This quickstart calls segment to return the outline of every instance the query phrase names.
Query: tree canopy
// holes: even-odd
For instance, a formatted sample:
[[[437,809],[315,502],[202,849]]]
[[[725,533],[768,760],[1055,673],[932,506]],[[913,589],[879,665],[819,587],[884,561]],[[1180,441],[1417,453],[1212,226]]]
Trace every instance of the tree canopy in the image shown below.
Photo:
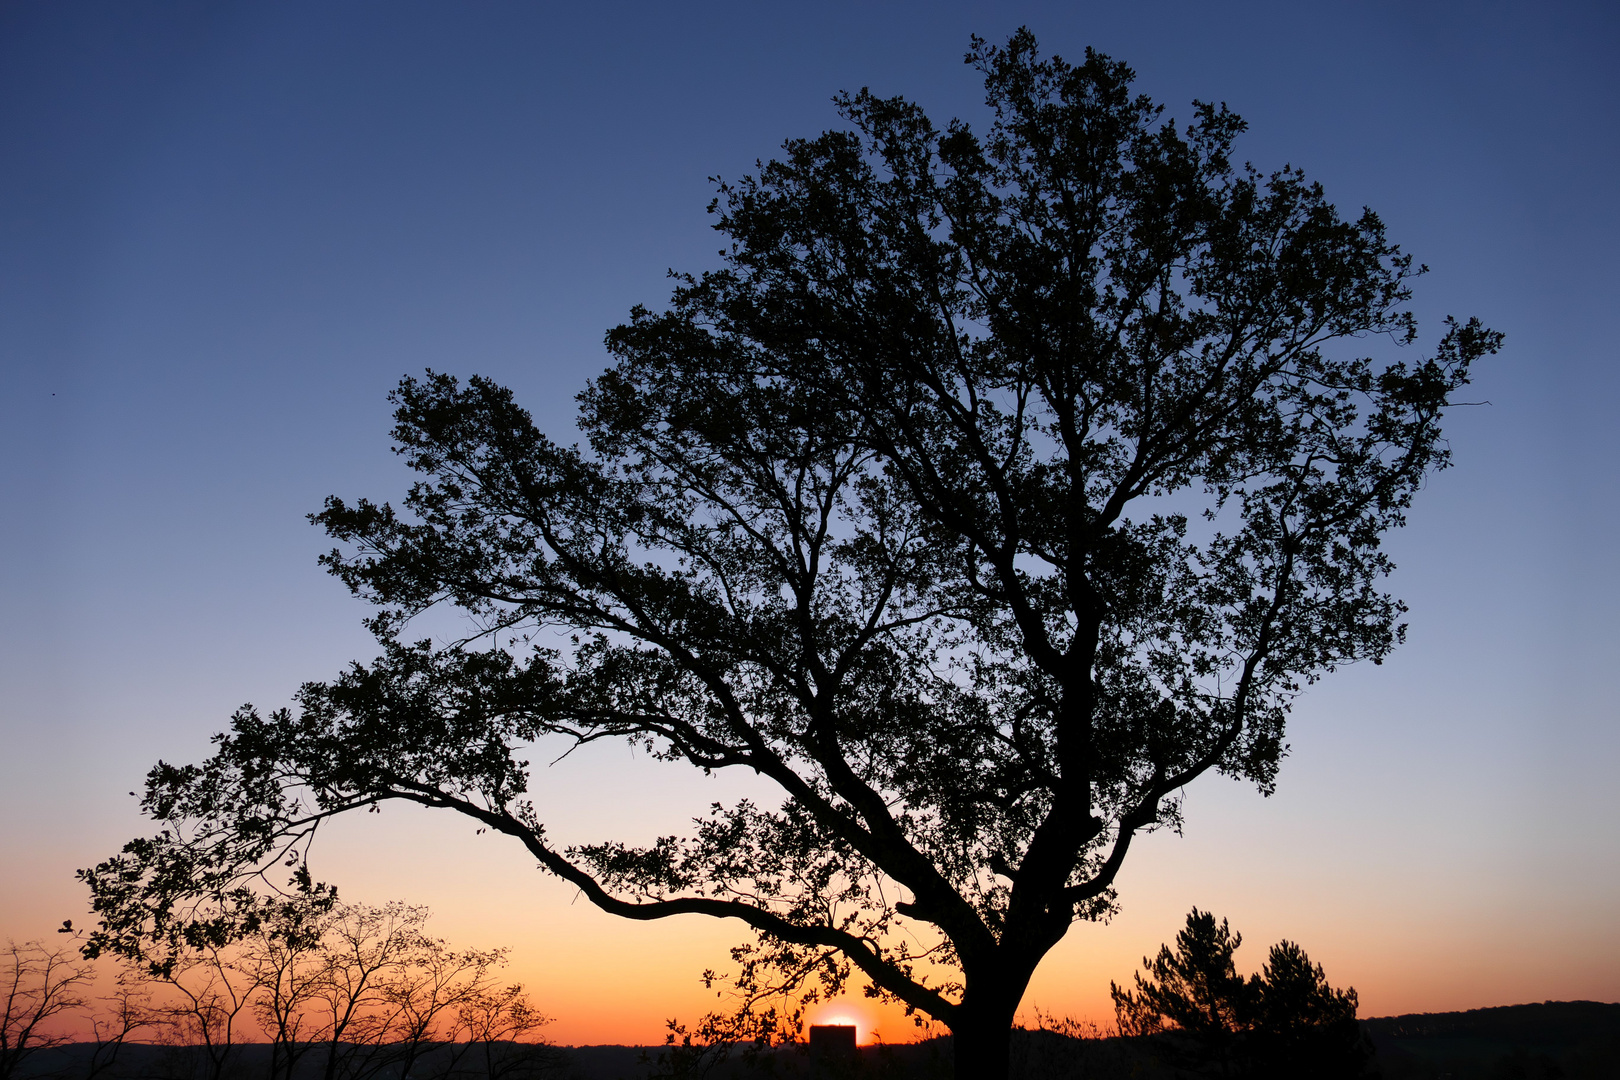
[[[753,176],[720,184],[711,212],[726,245],[719,270],[679,276],[667,307],[637,309],[605,339],[615,362],[579,395],[582,445],[548,439],[506,389],[485,378],[407,377],[394,392],[396,447],[419,477],[400,505],[333,498],[313,518],[339,543],[324,563],[374,609],[382,656],[299,691],[293,709],[239,711],[204,764],[154,768],[143,806],[163,827],[86,874],[109,948],[181,923],[195,898],[226,893],[287,859],[300,864],[319,821],[393,799],[452,810],[520,840],[536,859],[607,912],[644,920],[691,912],[741,919],[759,938],[739,953],[745,986],[818,976],[834,989],[856,968],[875,991],[949,1024],[972,1076],[1004,1073],[1007,1030],[1035,965],[1074,923],[1111,912],[1116,874],[1138,833],[1180,825],[1180,790],[1211,769],[1273,788],[1290,705],[1302,688],[1343,663],[1384,658],[1403,633],[1381,540],[1447,455],[1440,419],[1476,359],[1500,344],[1478,321],[1452,322],[1430,355],[1391,358],[1418,338],[1406,301],[1416,269],[1371,210],[1346,219],[1297,168],[1262,172],[1231,157],[1244,122],[1223,106],[1196,102],[1184,124],[1132,90],[1129,67],[1089,49],[1080,65],[1042,57],[1024,30],[999,47],[975,39],[967,59],[984,77],[989,125],[933,124],[917,104],[864,91],[836,99],[849,128],[789,142]],[[731,804],[651,846],[555,844],[526,798],[529,744],[624,739],[676,764],[753,771],[781,790],[779,804]],[[466,639],[435,645],[406,637],[413,616],[449,604],[472,620]]]

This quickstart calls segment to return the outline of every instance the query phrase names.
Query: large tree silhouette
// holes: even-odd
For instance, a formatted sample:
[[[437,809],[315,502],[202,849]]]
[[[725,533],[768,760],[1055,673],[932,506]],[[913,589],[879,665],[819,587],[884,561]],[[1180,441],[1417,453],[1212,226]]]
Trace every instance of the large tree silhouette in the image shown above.
[[[518,839],[539,862],[605,911],[639,920],[696,912],[739,920],[758,934],[743,977],[861,974],[874,989],[951,1027],[960,1076],[1004,1076],[1010,1025],[1032,971],[1073,923],[1111,910],[1116,874],[1138,832],[1179,825],[1179,791],[1211,769],[1273,787],[1289,705],[1301,688],[1344,662],[1382,659],[1399,639],[1401,605],[1380,587],[1391,566],[1379,545],[1427,474],[1446,464],[1439,419],[1475,359],[1499,344],[1479,323],[1451,324],[1432,356],[1405,363],[1362,356],[1364,338],[1410,345],[1417,329],[1403,307],[1414,270],[1370,210],[1348,221],[1294,168],[1263,174],[1229,158],[1243,122],[1223,107],[1197,103],[1183,126],[1131,91],[1128,67],[1090,50],[1080,66],[1042,57],[1023,31],[1001,48],[976,40],[967,58],[983,74],[993,121],[981,135],[959,121],[937,129],[916,104],[863,92],[839,100],[852,129],[791,142],[755,176],[720,186],[712,212],[727,243],[722,270],[681,278],[665,310],[638,309],[606,338],[616,362],[579,396],[586,447],[551,442],[500,385],[430,373],[396,389],[396,445],[420,476],[402,506],[331,499],[315,518],[339,543],[326,565],[375,608],[383,656],[299,692],[294,710],[238,713],[205,764],[154,769],[144,804],[164,829],[86,874],[108,944],[184,918],[192,898],[229,889],[293,853],[324,818],[394,799],[453,810]],[[526,744],[553,737],[629,740],[676,764],[753,771],[782,790],[780,806],[737,803],[650,847],[556,845],[527,801]],[[478,629],[448,648],[399,638],[411,616],[445,602],[463,609]]]

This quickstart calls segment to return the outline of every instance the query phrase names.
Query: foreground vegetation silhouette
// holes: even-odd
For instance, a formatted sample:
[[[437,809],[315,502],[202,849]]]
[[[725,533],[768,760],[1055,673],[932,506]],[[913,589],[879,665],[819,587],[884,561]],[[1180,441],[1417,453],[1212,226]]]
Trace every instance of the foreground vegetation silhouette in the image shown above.
[[[1024,30],[1000,48],[975,39],[967,59],[985,79],[989,126],[935,125],[916,104],[862,92],[837,99],[851,129],[790,142],[754,176],[719,184],[714,212],[724,267],[680,279],[665,310],[638,309],[606,338],[615,363],[579,395],[583,447],[553,442],[495,382],[431,373],[396,389],[396,447],[420,477],[401,506],[332,498],[314,518],[339,544],[325,564],[374,610],[381,657],[299,690],[294,709],[239,711],[205,763],[154,768],[142,804],[161,829],[84,874],[100,921],[91,948],[126,953],[256,902],[252,887],[295,865],[293,892],[325,893],[308,868],[308,843],[322,820],[396,800],[451,811],[520,841],[529,855],[607,913],[643,920],[695,913],[737,920],[756,935],[734,953],[742,1023],[781,1024],[754,1006],[778,992],[837,993],[851,979],[949,1027],[958,1076],[1005,1077],[1014,1016],[1036,965],[1073,925],[1114,911],[1116,875],[1139,833],[1181,825],[1181,791],[1212,769],[1272,790],[1283,753],[1285,716],[1302,688],[1344,663],[1385,658],[1403,633],[1381,541],[1447,454],[1440,422],[1475,361],[1501,341],[1476,321],[1451,322],[1431,354],[1402,361],[1418,330],[1405,305],[1416,269],[1370,210],[1348,220],[1294,167],[1264,173],[1231,159],[1243,122],[1224,107],[1196,102],[1183,124],[1134,91],[1129,67],[1090,50],[1078,66],[1043,56]],[[781,792],[778,804],[738,801],[649,846],[557,840],[526,797],[532,744],[624,740],[672,763],[755,774]],[[436,605],[457,606],[472,620],[464,641],[411,642],[409,620]]]
[[[1284,941],[1272,946],[1262,972],[1246,977],[1237,972],[1233,954],[1243,941],[1223,919],[1218,925],[1213,915],[1194,908],[1172,948],[1166,944],[1154,958],[1144,958],[1145,973],[1136,974],[1133,990],[1111,984],[1119,1035],[1146,1043],[1152,1057],[1190,1075],[1249,1077],[1259,1080],[1310,1077],[1331,1080],[1367,1075],[1373,1050],[1357,1022],[1357,997],[1354,989],[1339,991],[1330,986],[1320,965],[1314,965],[1297,943]]]
[[[498,980],[506,950],[456,949],[426,932],[427,909],[396,902],[381,906],[274,899],[234,906],[176,938],[148,940],[139,953],[122,957],[110,993],[93,999],[94,971],[71,952],[37,943],[12,947],[0,979],[11,990],[0,1025],[0,1080],[24,1076],[98,1078],[149,1076],[183,1080],[223,1080],[250,1076],[258,1080],[526,1080],[560,1071],[559,1053],[539,1036],[549,1019],[538,1012],[521,986]]]
[[[394,904],[328,909],[260,906],[260,918],[225,949],[199,945],[173,966],[158,952],[145,964],[122,962],[114,982],[92,980],[91,965],[63,947],[11,945],[0,959],[0,1080],[699,1080],[757,1077],[862,1077],[868,1080],[938,1080],[956,1075],[950,1037],[878,1044],[821,1057],[801,1039],[761,1043],[734,1024],[673,1025],[665,1047],[556,1047],[538,1037],[546,1022],[521,992],[494,979],[502,951],[457,950],[423,933],[423,909]],[[1196,909],[1175,943],[1147,960],[1130,990],[1114,986],[1120,1035],[1086,1023],[1035,1013],[1035,1026],[1011,1032],[1009,1073],[1020,1080],[1079,1080],[1381,1076],[1386,1080],[1610,1080],[1620,1075],[1620,1004],[1560,1002],[1354,1021],[1355,992],[1335,990],[1295,944],[1278,943],[1258,976],[1237,976],[1233,955],[1242,938]]]

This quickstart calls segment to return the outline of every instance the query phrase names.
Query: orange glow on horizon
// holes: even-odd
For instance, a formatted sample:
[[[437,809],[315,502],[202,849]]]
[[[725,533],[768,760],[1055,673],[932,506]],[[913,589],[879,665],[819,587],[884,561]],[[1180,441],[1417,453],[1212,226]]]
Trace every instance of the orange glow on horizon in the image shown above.
[[[1113,1027],[1110,980],[1126,984],[1145,958],[1174,937],[1193,904],[1228,918],[1245,939],[1236,961],[1244,973],[1259,970],[1269,944],[1285,938],[1300,942],[1334,985],[1358,990],[1362,1017],[1453,1011],[1547,1000],[1620,1000],[1620,934],[1602,897],[1539,897],[1534,905],[1466,892],[1452,871],[1393,860],[1387,873],[1343,857],[1338,847],[1295,839],[1290,816],[1242,803],[1238,810],[1211,805],[1183,839],[1161,833],[1146,837],[1120,879],[1124,908],[1105,924],[1077,924],[1036,970],[1017,1020],[1034,1027],[1045,1017]],[[319,855],[346,898],[376,903],[400,897],[432,908],[431,933],[461,948],[510,948],[502,984],[523,983],[539,1011],[556,1019],[542,1034],[561,1045],[661,1045],[671,1018],[691,1028],[703,1015],[733,1005],[725,980],[705,988],[698,975],[711,967],[723,977],[734,970],[727,951],[748,935],[733,922],[689,915],[643,924],[597,910],[569,887],[540,873],[502,837],[476,835],[459,819],[390,807],[384,814],[333,822]],[[67,872],[49,872],[43,847],[38,861],[21,863],[26,886],[0,907],[0,936],[58,944],[54,931],[65,914],[89,924],[83,893]],[[811,1006],[806,1023],[854,1021],[859,1044],[903,1044],[946,1032],[942,1024],[919,1027],[899,1006],[863,998],[853,984],[850,996]],[[1279,850],[1301,853],[1283,870],[1267,861]],[[85,866],[100,850],[88,846],[71,857]],[[113,965],[103,962],[102,985],[110,987]],[[1532,906],[1544,917],[1523,919]]]

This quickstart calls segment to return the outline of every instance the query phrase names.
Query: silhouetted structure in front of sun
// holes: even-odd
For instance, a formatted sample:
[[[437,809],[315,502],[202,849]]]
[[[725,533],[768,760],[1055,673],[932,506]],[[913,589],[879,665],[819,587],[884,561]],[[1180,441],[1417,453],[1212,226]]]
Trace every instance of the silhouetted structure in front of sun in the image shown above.
[[[857,1047],[857,1029],[854,1025],[827,1024],[809,1026],[809,1057],[813,1076],[832,1077],[849,1075],[859,1064],[860,1060]]]

